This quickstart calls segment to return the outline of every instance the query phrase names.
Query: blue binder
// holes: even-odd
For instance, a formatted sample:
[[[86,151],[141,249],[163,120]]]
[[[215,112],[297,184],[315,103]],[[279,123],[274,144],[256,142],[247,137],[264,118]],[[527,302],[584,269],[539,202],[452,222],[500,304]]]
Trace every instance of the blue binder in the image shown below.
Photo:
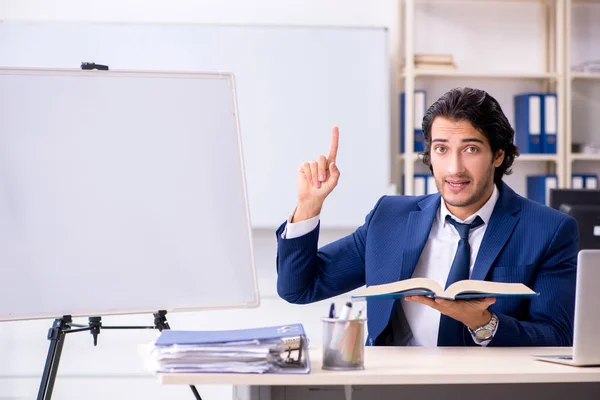
[[[426,90],[414,90],[414,152],[420,152],[424,151],[424,138],[422,128],[422,121],[424,117],[426,109]],[[400,149],[401,153],[405,153],[405,136],[404,132],[405,120],[405,93],[402,91],[400,98]]]
[[[527,176],[527,198],[548,206],[549,206],[549,195],[550,189],[554,189],[558,188],[558,180],[557,175],[551,174],[547,174],[545,175],[537,175]]]
[[[557,95],[553,93],[542,94],[543,101],[542,106],[542,113],[543,118],[541,126],[542,138],[541,143],[542,153],[551,154],[555,154],[557,153],[558,125],[558,116]]]
[[[595,174],[588,174],[590,175],[586,175],[585,184],[585,188],[588,189],[598,189],[598,176]]]
[[[542,98],[543,94],[537,93],[525,93],[514,97],[515,127],[515,142],[521,154],[530,153],[542,153],[542,147],[541,143],[542,137]]]
[[[598,189],[598,178],[597,174],[580,174],[574,173],[576,174],[572,174],[571,188],[576,189]]]
[[[413,180],[413,195],[418,196],[426,195],[434,193],[437,193],[437,188],[433,176],[430,174],[425,174],[415,173]],[[402,192],[405,193],[405,177],[403,174],[402,179]]]
[[[430,175],[427,176],[426,190],[426,194],[431,194],[438,193],[438,190],[437,185],[436,185],[434,176],[430,174]]]

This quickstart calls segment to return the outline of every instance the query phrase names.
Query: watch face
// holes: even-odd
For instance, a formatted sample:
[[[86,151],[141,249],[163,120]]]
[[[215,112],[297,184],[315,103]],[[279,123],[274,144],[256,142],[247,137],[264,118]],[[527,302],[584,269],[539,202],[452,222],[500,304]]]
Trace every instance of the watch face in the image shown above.
[[[490,330],[486,329],[481,329],[475,333],[476,338],[479,340],[486,340],[490,338],[492,333]]]

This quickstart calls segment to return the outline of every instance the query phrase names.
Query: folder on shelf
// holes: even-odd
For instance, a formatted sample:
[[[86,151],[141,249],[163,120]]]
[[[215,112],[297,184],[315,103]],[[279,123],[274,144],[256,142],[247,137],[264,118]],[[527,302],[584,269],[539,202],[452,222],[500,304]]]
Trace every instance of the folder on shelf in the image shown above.
[[[438,191],[433,175],[428,175],[427,177],[426,194],[430,194],[437,193]]]
[[[542,153],[541,139],[542,131],[542,94],[528,93],[514,96],[515,130],[515,142],[521,154],[530,153]]]
[[[427,176],[423,174],[415,174],[414,177],[414,195],[420,196],[421,195],[425,195],[426,193],[426,184]]]
[[[597,189],[598,185],[598,178],[597,174],[580,174],[574,173],[576,174],[572,174],[571,187],[574,189]]]
[[[598,187],[598,179],[597,175],[589,175],[587,176],[586,177],[585,184],[585,188],[588,189],[597,189]]]
[[[421,174],[417,173],[413,175],[413,195],[418,196],[426,195],[438,192],[435,184],[435,180],[431,174]],[[403,174],[402,179],[402,183],[404,189],[405,186],[405,177]],[[405,190],[402,191],[405,192]]]
[[[558,117],[557,96],[555,93],[548,93],[543,95],[542,94],[544,101],[542,107],[542,112],[543,118],[542,129],[541,152],[548,154],[557,154]]]
[[[571,180],[571,187],[574,189],[584,189],[585,185],[585,176],[581,174],[573,174]]]
[[[422,123],[426,109],[426,90],[414,90],[414,113],[413,117],[414,123],[414,152],[422,152],[424,149],[424,140],[422,128]],[[406,108],[405,93],[402,91],[400,101],[400,149],[401,153],[405,153],[405,110]]]
[[[305,374],[310,372],[310,362],[308,356],[308,342],[302,324],[287,325],[235,330],[217,331],[192,331],[164,330],[156,341],[149,357],[149,369],[157,372],[180,373],[262,373]]]
[[[551,174],[547,174],[545,175],[535,175],[527,176],[527,198],[548,206],[550,198],[549,194],[551,189],[556,189],[558,186],[558,180],[557,175]]]

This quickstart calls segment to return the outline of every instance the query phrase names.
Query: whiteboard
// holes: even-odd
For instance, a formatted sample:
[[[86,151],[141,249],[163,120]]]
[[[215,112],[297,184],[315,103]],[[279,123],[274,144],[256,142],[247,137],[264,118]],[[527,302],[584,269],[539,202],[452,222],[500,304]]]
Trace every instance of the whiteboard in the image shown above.
[[[286,219],[296,204],[296,171],[301,162],[315,159],[322,154],[327,154],[332,126],[340,126],[340,144],[337,161],[341,174],[339,185],[326,201],[321,217],[323,227],[355,228],[361,224],[380,196],[390,192],[391,117],[390,110],[391,82],[386,28],[191,25],[57,22],[0,22],[0,66],[31,67],[76,68],[84,61],[106,64],[115,69],[187,71],[229,71],[235,73],[238,92],[241,131],[247,177],[252,227],[274,229]]]
[[[159,310],[175,311],[258,306],[259,298],[254,262],[233,75],[222,73],[140,73],[121,71],[41,70],[0,70],[0,269],[3,282],[0,292],[0,320],[52,318],[64,315],[85,316],[155,312]]]

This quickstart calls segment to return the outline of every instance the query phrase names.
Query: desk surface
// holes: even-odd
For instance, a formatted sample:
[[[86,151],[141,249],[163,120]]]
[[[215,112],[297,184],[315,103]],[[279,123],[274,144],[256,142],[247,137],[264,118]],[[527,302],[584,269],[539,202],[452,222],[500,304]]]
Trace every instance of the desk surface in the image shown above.
[[[365,369],[360,371],[326,371],[321,369],[321,349],[310,349],[311,373],[300,375],[266,374],[193,374],[173,373],[157,374],[162,384],[222,384],[247,385],[377,385],[511,383],[574,382],[600,382],[600,367],[590,367],[580,368],[534,360],[531,355],[567,355],[571,353],[571,348],[474,348],[369,347],[365,347]],[[145,349],[140,345],[140,353],[144,359]]]

